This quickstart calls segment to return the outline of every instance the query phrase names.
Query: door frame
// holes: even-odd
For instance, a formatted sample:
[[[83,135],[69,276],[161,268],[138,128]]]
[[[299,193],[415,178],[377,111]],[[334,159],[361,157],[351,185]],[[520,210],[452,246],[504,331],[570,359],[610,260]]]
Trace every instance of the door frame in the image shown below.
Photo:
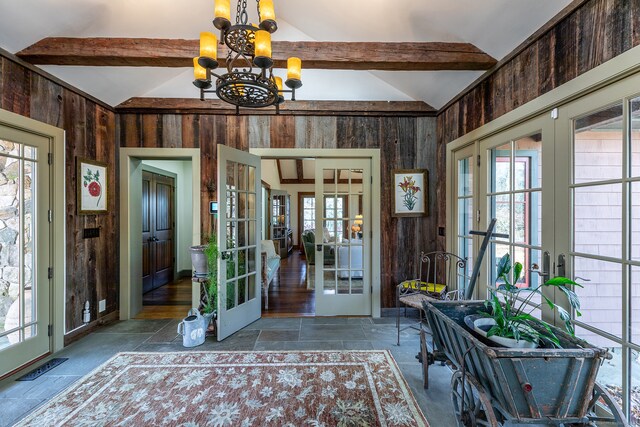
[[[190,160],[192,164],[192,215],[193,223],[199,225],[193,228],[192,237],[192,245],[200,245],[201,203],[201,187],[200,176],[201,172],[200,149],[186,148],[130,148],[120,147],[119,151],[120,157],[119,163],[120,189],[120,231],[119,235],[120,247],[120,299],[119,312],[120,320],[129,320],[142,310],[142,279],[141,264],[142,250],[138,240],[142,232],[141,203],[140,205],[142,187],[135,184],[141,182],[143,166],[141,160]],[[192,287],[192,301],[199,301],[199,287]]]
[[[325,149],[289,148],[250,148],[249,153],[265,158],[359,158],[371,160],[371,174],[372,178],[371,189],[371,217],[373,234],[371,241],[371,283],[372,287],[371,298],[371,316],[377,318],[381,316],[381,214],[380,209],[373,209],[373,206],[380,206],[381,194],[381,188],[380,149]]]
[[[50,139],[53,158],[52,173],[50,181],[50,192],[52,211],[51,234],[51,264],[53,268],[53,277],[50,282],[50,322],[53,326],[53,332],[50,343],[50,352],[56,352],[64,348],[64,337],[66,332],[66,291],[65,287],[66,267],[66,196],[65,191],[54,191],[54,189],[64,188],[66,167],[65,160],[65,130],[4,110],[0,109],[0,124]]]

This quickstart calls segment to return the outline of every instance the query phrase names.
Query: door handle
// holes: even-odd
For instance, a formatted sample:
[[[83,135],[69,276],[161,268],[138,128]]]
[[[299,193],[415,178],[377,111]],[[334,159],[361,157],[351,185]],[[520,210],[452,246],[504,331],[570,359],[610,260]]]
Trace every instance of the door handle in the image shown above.
[[[547,251],[545,251],[542,256],[542,270],[536,263],[532,264],[531,269],[531,273],[535,273],[539,275],[542,279],[544,284],[548,281],[550,277],[549,267],[550,261],[550,253]]]
[[[317,244],[316,247],[316,251],[321,252],[322,250],[322,246],[324,245],[320,244]]]
[[[566,276],[565,257],[564,254],[560,254],[559,256],[558,254],[557,267],[557,276],[563,277],[567,277]]]
[[[221,259],[224,260],[228,259],[229,257],[229,253],[226,251],[225,251],[221,253]]]

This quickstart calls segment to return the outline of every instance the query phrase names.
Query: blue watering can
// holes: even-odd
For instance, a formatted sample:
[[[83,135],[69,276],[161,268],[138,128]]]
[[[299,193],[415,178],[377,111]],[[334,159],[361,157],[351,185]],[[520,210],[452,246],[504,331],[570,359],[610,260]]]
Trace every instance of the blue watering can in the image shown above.
[[[188,313],[188,316],[179,323],[177,329],[177,333],[183,337],[183,347],[194,347],[203,344],[205,340],[205,334],[206,330],[205,325],[205,319],[196,308],[192,308]]]

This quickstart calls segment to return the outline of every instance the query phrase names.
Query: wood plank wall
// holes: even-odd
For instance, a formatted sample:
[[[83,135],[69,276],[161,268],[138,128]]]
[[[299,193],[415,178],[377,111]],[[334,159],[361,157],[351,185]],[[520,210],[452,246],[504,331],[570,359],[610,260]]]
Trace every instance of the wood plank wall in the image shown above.
[[[59,213],[66,216],[66,330],[71,331],[82,326],[82,311],[85,301],[89,301],[92,308],[92,320],[112,313],[118,309],[119,270],[118,221],[118,199],[116,189],[116,164],[117,150],[115,142],[115,112],[45,77],[0,54],[0,105],[4,109],[64,129],[66,133],[66,154],[65,163],[66,183],[57,183],[57,191],[66,191],[66,213]],[[86,215],[80,216],[76,214],[76,175],[75,160],[77,156],[108,163],[108,213],[101,215]],[[83,228],[100,227],[100,238],[82,239]],[[107,309],[103,313],[97,314],[97,304],[100,299],[107,299]]]
[[[538,97],[640,44],[640,0],[591,0],[586,2],[563,19],[490,75],[481,81],[458,100],[442,109],[438,116],[438,144],[446,144]]]
[[[438,202],[442,199],[436,190],[438,159],[445,160],[436,151],[435,117],[317,116],[251,116],[188,114],[127,114],[118,114],[118,144],[122,147],[169,147],[200,148],[202,165],[202,229],[205,236],[211,228],[211,220],[207,210],[207,202],[215,197],[216,163],[216,144],[220,143],[245,151],[251,148],[381,148],[382,194],[381,219],[382,233],[382,307],[394,307],[394,285],[413,275],[417,256],[421,250],[434,250],[444,247],[444,237],[437,237],[438,225]],[[392,208],[391,171],[396,168],[425,168],[430,171],[429,206],[430,215],[424,218],[393,218],[390,214]]]

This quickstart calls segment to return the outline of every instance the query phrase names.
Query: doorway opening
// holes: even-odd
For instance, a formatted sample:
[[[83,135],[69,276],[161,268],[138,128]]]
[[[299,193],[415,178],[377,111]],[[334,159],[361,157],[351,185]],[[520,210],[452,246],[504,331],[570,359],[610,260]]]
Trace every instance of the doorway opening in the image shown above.
[[[142,299],[143,309],[138,317],[146,317],[157,314],[177,311],[178,314],[187,312],[191,304],[192,291],[191,278],[191,263],[188,252],[193,232],[193,225],[191,215],[192,195],[192,169],[190,160],[142,160],[142,196],[141,200],[142,226]]]
[[[196,149],[121,148],[121,158],[120,162],[121,178],[120,190],[122,195],[120,211],[121,229],[121,294],[120,317],[124,320],[132,318],[179,318],[184,316],[192,306],[195,297],[191,277],[191,264],[189,246],[200,244],[200,151]]]
[[[327,306],[326,298],[344,298],[355,307],[361,306],[359,314],[371,315],[371,261],[372,221],[370,216],[371,194],[370,161],[365,159],[366,169],[356,165],[363,159],[331,159],[329,167],[318,158],[309,156],[293,158],[263,156],[261,162],[263,197],[263,240],[272,241],[280,260],[279,272],[273,279],[267,289],[263,288],[263,293],[268,292],[269,306],[265,309],[264,296],[262,315],[268,317],[331,315],[323,306]],[[369,220],[369,230],[365,230],[364,219]],[[331,305],[342,305],[341,301],[337,299]],[[316,293],[316,283],[320,283],[320,292]],[[319,297],[321,301],[319,312],[316,305]],[[334,166],[344,161],[346,166]]]

